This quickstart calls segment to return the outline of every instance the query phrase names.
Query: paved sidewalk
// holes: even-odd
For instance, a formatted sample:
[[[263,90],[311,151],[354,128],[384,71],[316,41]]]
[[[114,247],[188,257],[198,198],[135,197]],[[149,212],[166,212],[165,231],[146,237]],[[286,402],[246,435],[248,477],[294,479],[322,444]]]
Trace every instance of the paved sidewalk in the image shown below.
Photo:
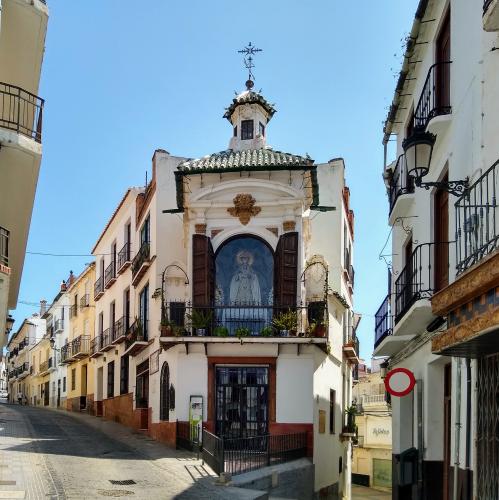
[[[245,492],[214,484],[215,474],[191,453],[171,449],[143,435],[119,424],[84,414],[15,405],[0,404],[0,498],[24,498],[32,500],[45,499],[89,499],[132,496],[136,499],[152,500],[179,499],[214,499],[229,500],[246,497]],[[113,484],[112,481],[127,481],[133,484]]]
[[[389,492],[380,491],[375,489],[357,485],[352,485],[352,500],[360,500],[364,499],[375,500],[391,500],[393,495]]]

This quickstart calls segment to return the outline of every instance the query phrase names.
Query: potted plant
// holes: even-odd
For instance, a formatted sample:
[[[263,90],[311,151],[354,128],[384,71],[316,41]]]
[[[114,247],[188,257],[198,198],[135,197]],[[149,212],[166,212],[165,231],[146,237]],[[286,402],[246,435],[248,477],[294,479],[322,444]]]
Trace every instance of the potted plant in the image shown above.
[[[316,337],[320,337],[322,338],[327,336],[327,326],[324,322],[320,321],[312,321],[309,326],[307,330],[307,336]]]
[[[160,326],[161,335],[164,336],[174,336],[175,322],[171,321],[167,318],[163,318],[161,321]]]
[[[197,336],[205,336],[207,327],[210,325],[212,318],[212,313],[210,312],[205,313],[198,309],[193,309],[191,314],[187,314],[187,317],[191,324],[194,331]]]
[[[273,325],[279,332],[282,337],[287,337],[291,335],[296,335],[297,326],[298,320],[296,311],[289,310],[281,313],[273,319]]]
[[[214,335],[218,337],[226,337],[229,335],[229,331],[227,327],[223,326],[216,326],[214,330]]]
[[[238,327],[235,331],[235,335],[240,339],[243,337],[247,337],[251,335],[251,332],[249,328],[245,327]]]
[[[353,434],[355,434],[356,430],[355,418],[357,411],[357,409],[355,405],[351,405],[345,409],[345,413],[347,416],[347,425],[346,425],[344,433]]]
[[[272,337],[274,333],[274,328],[273,330],[272,326],[266,326],[261,330],[260,335],[263,337]]]
[[[176,337],[180,337],[185,335],[185,328],[182,326],[174,326],[173,329],[173,335]]]

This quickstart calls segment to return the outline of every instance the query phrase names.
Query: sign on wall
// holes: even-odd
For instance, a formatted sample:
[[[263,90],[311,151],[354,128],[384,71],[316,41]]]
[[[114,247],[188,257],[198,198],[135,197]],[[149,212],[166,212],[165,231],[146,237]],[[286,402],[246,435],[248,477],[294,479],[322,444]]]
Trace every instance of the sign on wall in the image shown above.
[[[416,383],[414,375],[410,370],[400,367],[389,371],[384,380],[385,388],[392,396],[399,397],[405,396],[413,390]]]
[[[203,418],[203,396],[195,395],[190,395],[189,412],[189,419],[191,436],[191,440],[197,440],[197,438],[201,439],[201,430]],[[196,436],[195,433],[199,433],[199,436]]]

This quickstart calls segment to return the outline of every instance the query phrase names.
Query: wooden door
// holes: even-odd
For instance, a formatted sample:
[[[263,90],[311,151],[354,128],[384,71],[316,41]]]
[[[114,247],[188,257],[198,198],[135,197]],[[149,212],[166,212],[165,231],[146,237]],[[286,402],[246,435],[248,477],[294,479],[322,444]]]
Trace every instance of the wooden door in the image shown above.
[[[204,235],[194,234],[192,242],[192,272],[193,290],[192,294],[193,302],[193,306],[212,306],[214,301],[215,279],[214,253],[210,238]]]
[[[450,64],[441,64],[451,60],[451,42],[450,19],[450,9],[446,15],[438,36],[436,46],[436,63],[441,63],[437,65],[435,88],[436,96],[436,105],[440,112],[439,114],[446,113],[446,108],[450,107]]]
[[[451,362],[444,367],[444,444],[443,442],[444,450],[443,477],[443,500],[449,500],[451,474],[451,406],[452,400],[451,396],[452,392],[452,375]]]
[[[440,290],[448,285],[449,281],[449,257],[448,236],[449,232],[448,199],[448,192],[439,189],[435,194],[434,199],[434,219],[435,223],[434,230],[434,242],[435,246],[434,255],[435,259],[434,274],[434,287],[435,291]],[[447,175],[442,181],[447,182]]]
[[[282,235],[279,239],[275,254],[274,267],[274,302],[276,307],[296,307],[297,303],[297,287],[298,255],[298,232],[290,232]]]

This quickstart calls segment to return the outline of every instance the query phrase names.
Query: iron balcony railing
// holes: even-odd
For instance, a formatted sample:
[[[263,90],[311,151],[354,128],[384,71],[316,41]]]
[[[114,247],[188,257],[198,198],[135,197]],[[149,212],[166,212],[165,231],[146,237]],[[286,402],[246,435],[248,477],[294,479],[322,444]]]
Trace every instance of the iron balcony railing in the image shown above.
[[[64,320],[62,319],[57,319],[55,323],[55,330],[56,332],[63,331],[64,327]]]
[[[169,302],[163,307],[161,327],[162,336],[182,336],[189,335],[226,337],[226,336],[249,337],[278,337],[298,335],[304,336],[327,337],[327,314],[324,301],[309,303],[305,305],[298,303],[295,307],[274,305],[244,304],[220,304],[204,306],[194,306],[189,302]]]
[[[112,334],[112,341],[114,342],[118,339],[122,337],[126,334],[127,326],[127,322],[128,324],[127,318],[123,316],[118,320],[114,323],[114,326]]]
[[[107,287],[110,282],[116,277],[116,269],[115,260],[111,261],[109,265],[106,267],[105,272],[104,286]]]
[[[0,127],[5,128],[26,136],[41,144],[42,138],[42,121],[44,100],[37,96],[19,87],[5,83],[0,82]]]
[[[77,316],[78,312],[78,306],[76,303],[71,306],[70,305],[69,315],[70,313],[70,318],[73,318]]]
[[[448,254],[449,246],[451,242],[445,242],[437,243],[433,242],[419,245],[415,248],[409,261],[402,270],[395,283],[395,309],[394,314],[396,323],[400,320],[412,305],[418,300],[431,298],[436,289],[437,284],[437,272],[441,275],[448,274],[449,263]],[[444,265],[446,269],[440,268]],[[446,255],[446,258],[440,258]]]
[[[9,261],[8,257],[9,255],[9,231],[1,226],[0,228],[0,265],[9,266]]]
[[[90,343],[90,354],[92,355],[96,354],[101,350],[102,346],[102,335],[98,335],[92,339]]]
[[[96,281],[94,285],[94,298],[97,298],[104,290],[104,283],[103,276],[100,276]]]
[[[67,343],[61,347],[61,359],[60,357],[61,363],[65,363],[66,362],[71,358],[72,354],[71,345],[70,343]]]
[[[49,367],[49,360],[47,360],[40,363],[39,372],[42,373],[48,371]]]
[[[414,126],[425,129],[431,119],[437,116],[450,114],[452,109],[450,102],[450,73],[451,61],[443,61],[433,64],[430,68],[420,97],[414,113]]]
[[[126,334],[125,343],[125,349],[127,349],[131,346],[136,342],[144,342],[148,340],[148,321],[143,321],[135,320],[130,326]]]
[[[390,214],[393,209],[397,200],[401,195],[413,193],[414,191],[414,183],[413,178],[408,175],[407,168],[406,158],[404,154],[401,154],[398,158],[390,180],[388,194],[389,194]]]
[[[89,307],[90,302],[89,295],[90,294],[84,294],[80,299],[80,310],[82,310],[87,307]]]
[[[111,345],[112,341],[112,329],[110,328],[106,328],[102,333],[102,338],[101,349],[103,349]]]
[[[118,270],[122,268],[127,262],[130,262],[130,243],[126,242],[128,243],[125,243],[121,250],[119,251],[117,260],[118,260],[117,268]]]
[[[235,475],[294,460],[307,456],[307,442],[308,436],[306,432],[301,433],[278,435],[264,435],[252,437],[232,438],[221,438],[203,429],[203,458],[217,474],[227,473]]]
[[[384,393],[383,394],[367,395],[362,395],[361,398],[362,402],[362,406],[377,404],[382,404],[386,402],[386,397]]]
[[[135,276],[145,262],[149,260],[150,256],[150,242],[144,242],[141,246],[139,251],[132,261],[132,277]]]
[[[455,202],[456,226],[456,251],[457,273],[461,273],[479,261],[499,247],[499,208],[497,202],[497,193],[499,193],[499,159]]]
[[[391,310],[391,296],[387,295],[378,310],[375,314],[375,337],[374,348],[376,348],[385,338],[393,333],[393,318]]]
[[[73,357],[77,355],[85,355],[89,354],[90,350],[90,336],[86,335],[80,335],[74,339],[71,343],[71,353]]]

